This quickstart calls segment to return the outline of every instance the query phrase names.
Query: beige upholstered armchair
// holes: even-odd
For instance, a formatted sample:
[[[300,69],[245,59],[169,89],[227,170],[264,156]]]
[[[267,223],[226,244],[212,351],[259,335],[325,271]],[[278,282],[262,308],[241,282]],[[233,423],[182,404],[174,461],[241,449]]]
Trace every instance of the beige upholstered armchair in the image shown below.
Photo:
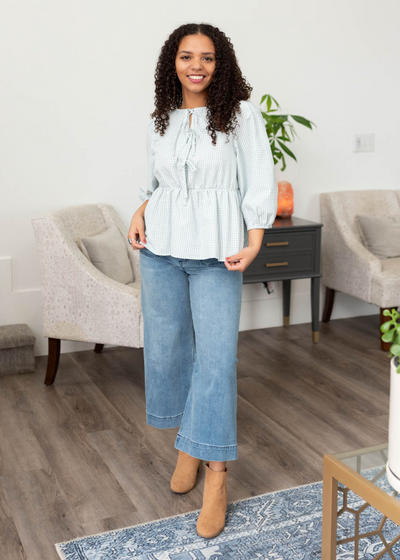
[[[322,233],[322,283],[327,287],[322,322],[330,321],[335,291],[339,291],[380,307],[380,325],[388,319],[382,314],[385,309],[397,308],[400,303],[400,257],[379,259],[364,246],[356,220],[356,215],[379,216],[389,216],[400,215],[400,190],[381,190],[349,191],[325,193],[320,195],[321,220],[324,225]],[[381,350],[388,350],[390,344],[381,342]]]
[[[103,204],[88,204],[66,208],[32,220],[40,260],[43,310],[43,335],[48,338],[49,346],[48,362],[45,384],[50,386],[55,380],[59,361],[61,340],[94,342],[96,352],[101,352],[104,344],[143,348],[143,330],[140,289],[141,281],[139,261],[139,253],[131,248],[127,240],[127,231],[118,215],[111,205]],[[125,285],[107,276],[92,264],[79,239],[85,237],[90,237],[101,233],[116,225],[126,245],[134,281]]]

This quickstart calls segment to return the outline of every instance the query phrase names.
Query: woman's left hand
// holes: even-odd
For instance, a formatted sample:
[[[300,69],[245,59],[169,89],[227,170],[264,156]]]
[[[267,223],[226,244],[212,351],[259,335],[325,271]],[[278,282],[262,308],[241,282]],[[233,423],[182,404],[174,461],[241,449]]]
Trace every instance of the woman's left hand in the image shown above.
[[[244,248],[236,254],[225,258],[225,264],[228,269],[234,271],[234,270],[244,272],[254,259],[255,259],[259,252],[260,248],[257,246],[249,246]],[[237,261],[239,262],[232,262]]]

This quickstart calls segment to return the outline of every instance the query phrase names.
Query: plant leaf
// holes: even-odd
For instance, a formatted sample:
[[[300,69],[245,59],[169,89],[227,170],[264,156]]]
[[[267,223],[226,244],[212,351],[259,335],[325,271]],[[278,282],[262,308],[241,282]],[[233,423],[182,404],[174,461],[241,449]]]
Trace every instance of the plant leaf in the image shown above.
[[[306,126],[312,130],[312,127],[311,122],[313,125],[312,121],[309,121],[309,120],[299,116],[295,115],[291,115],[292,118],[297,122],[305,126]]]
[[[287,119],[285,115],[269,115],[269,119],[273,122],[278,123],[282,123],[287,121]]]
[[[280,109],[280,106],[278,102],[271,96],[270,95],[271,98],[275,103],[278,109],[279,107]]]
[[[291,157],[297,162],[297,160],[296,158],[289,148],[283,144],[280,140],[277,140],[282,149]]]
[[[391,328],[394,323],[393,319],[382,324],[380,327],[381,332],[384,333],[388,332]]]
[[[384,334],[383,334],[381,338],[383,342],[392,342],[394,337],[395,332],[397,332],[395,328],[392,329]],[[400,350],[400,345],[398,345],[398,346]]]
[[[400,345],[396,344],[393,344],[390,348],[391,353],[395,355],[396,356],[400,356]]]

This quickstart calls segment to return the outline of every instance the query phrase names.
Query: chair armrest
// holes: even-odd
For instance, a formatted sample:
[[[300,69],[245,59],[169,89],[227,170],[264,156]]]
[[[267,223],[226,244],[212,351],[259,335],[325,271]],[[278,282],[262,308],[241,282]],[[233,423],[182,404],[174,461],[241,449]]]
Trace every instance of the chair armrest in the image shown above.
[[[371,304],[371,284],[372,276],[381,271],[381,263],[380,259],[367,250],[354,233],[349,223],[345,219],[340,220],[337,213],[340,206],[338,202],[332,203],[332,195],[324,192],[320,197],[321,220],[324,225],[322,233],[322,272],[323,284],[331,288],[358,298]],[[341,209],[342,215],[344,215],[344,209]]]
[[[43,332],[45,337],[136,347],[140,346],[137,324],[141,314],[141,303],[140,290],[127,286],[108,277],[95,267],[82,253],[61,221],[51,215],[32,220],[40,261],[42,285],[43,317]]]

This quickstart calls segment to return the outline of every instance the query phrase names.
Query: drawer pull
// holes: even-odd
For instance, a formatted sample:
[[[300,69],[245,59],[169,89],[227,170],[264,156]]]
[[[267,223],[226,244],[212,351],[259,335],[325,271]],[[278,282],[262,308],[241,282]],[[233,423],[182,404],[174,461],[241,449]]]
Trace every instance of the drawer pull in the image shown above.
[[[281,242],[268,242],[265,244],[267,247],[274,246],[280,246],[289,245],[289,241],[285,241]]]
[[[264,266],[268,267],[283,266],[287,266],[288,264],[288,262],[281,262],[279,263],[266,263],[266,265]]]

